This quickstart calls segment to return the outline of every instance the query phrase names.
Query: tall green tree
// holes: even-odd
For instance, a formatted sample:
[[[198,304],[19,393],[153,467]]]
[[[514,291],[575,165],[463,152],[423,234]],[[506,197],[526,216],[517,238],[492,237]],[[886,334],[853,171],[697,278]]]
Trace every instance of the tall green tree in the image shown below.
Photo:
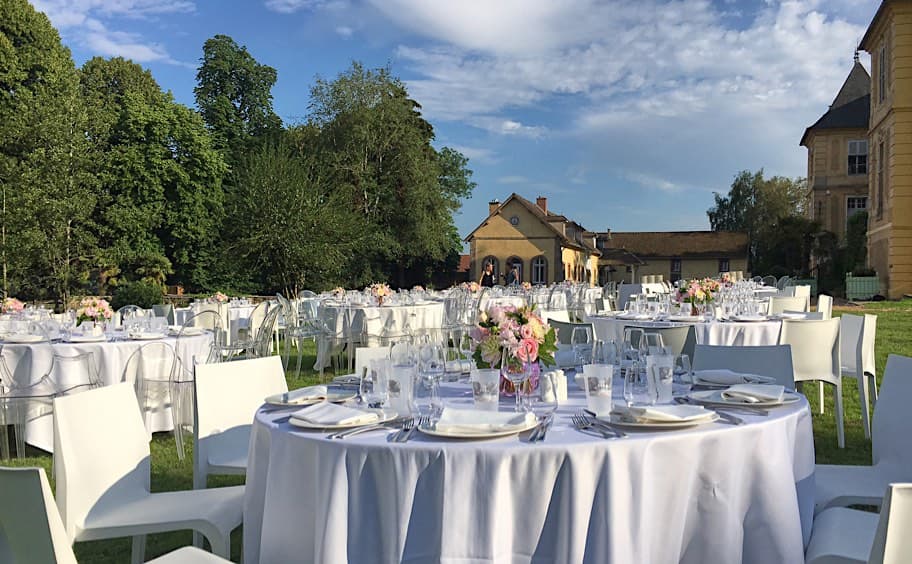
[[[312,90],[310,125],[319,131],[319,150],[336,186],[373,234],[371,242],[351,264],[351,278],[359,283],[381,276],[401,286],[426,279],[427,272],[449,268],[461,247],[451,215],[460,208],[461,199],[469,196],[474,185],[464,157],[450,148],[437,152],[431,144],[434,138],[433,127],[422,117],[419,104],[410,98],[403,83],[386,68],[369,70],[355,63],[333,81],[318,79]]]
[[[69,51],[62,45],[58,34],[44,14],[38,12],[25,0],[8,0],[0,3],[0,192],[2,223],[0,230],[0,258],[3,264],[3,293],[14,293],[33,298],[58,297],[64,299],[87,283],[89,269],[97,250],[94,235],[95,194],[93,177],[86,172],[88,145],[85,135],[87,116],[80,94],[78,75]]]
[[[803,216],[804,197],[807,182],[803,179],[793,179],[777,176],[768,179],[764,178],[763,169],[756,172],[741,171],[735,178],[727,195],[714,194],[715,205],[707,211],[711,227],[715,231],[727,231],[744,232],[748,234],[750,242],[749,268],[753,271],[770,267],[763,263],[762,252],[770,247],[765,242],[772,240],[774,234],[779,228],[781,221],[786,218]]]
[[[215,137],[217,147],[232,164],[241,158],[244,152],[258,141],[277,133],[282,129],[281,119],[273,111],[271,90],[277,79],[276,70],[269,66],[258,63],[244,46],[239,46],[230,36],[216,35],[205,42],[200,66],[197,72],[197,85],[194,91],[197,105],[205,122]]]
[[[95,151],[94,170],[100,181],[99,197],[103,203],[99,214],[103,219],[99,232],[104,245],[99,268],[103,273],[119,274],[127,280],[141,279],[161,284],[173,270],[175,281],[197,289],[207,286],[222,217],[221,181],[226,169],[222,156],[213,148],[210,136],[198,114],[174,101],[169,93],[164,93],[148,71],[136,64],[121,58],[107,59],[95,58],[85,64],[81,72],[83,94],[91,113],[89,136]]]

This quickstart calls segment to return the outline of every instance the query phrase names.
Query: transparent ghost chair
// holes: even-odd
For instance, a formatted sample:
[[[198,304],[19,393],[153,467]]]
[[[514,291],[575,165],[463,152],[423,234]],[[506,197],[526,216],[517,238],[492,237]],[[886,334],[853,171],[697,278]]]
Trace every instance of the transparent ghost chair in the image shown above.
[[[156,426],[154,420],[165,416],[165,412],[172,408],[171,389],[179,363],[176,351],[170,344],[163,342],[154,342],[142,346],[131,355],[127,362],[122,380],[133,384],[147,432],[150,436]]]

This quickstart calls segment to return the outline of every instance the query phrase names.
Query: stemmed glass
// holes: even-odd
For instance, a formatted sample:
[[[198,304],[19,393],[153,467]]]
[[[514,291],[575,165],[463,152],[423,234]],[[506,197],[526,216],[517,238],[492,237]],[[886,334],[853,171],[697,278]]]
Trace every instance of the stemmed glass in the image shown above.
[[[430,386],[430,409],[433,414],[439,413],[442,407],[439,395],[439,384],[445,372],[446,362],[446,352],[442,344],[434,342],[426,342],[419,348],[419,371],[424,380],[425,385]]]
[[[522,362],[519,358],[515,358],[508,347],[504,347],[502,355],[501,366],[501,374],[513,384],[516,403],[515,406],[515,411],[520,412],[524,411],[522,403],[522,388],[523,382],[527,381],[531,375],[531,362]]]
[[[572,331],[571,338],[571,344],[575,357],[575,365],[581,369],[586,357],[590,354],[592,337],[590,326],[575,326]]]
[[[369,408],[380,408],[388,400],[388,381],[390,365],[389,359],[384,358],[370,360],[369,366],[363,374],[360,384],[359,395]]]

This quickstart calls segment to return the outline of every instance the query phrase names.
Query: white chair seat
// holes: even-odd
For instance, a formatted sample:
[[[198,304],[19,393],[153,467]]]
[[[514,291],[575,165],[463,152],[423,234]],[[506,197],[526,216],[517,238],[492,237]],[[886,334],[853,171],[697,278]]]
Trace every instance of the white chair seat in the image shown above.
[[[192,547],[184,547],[147,562],[146,564],[224,564],[228,561],[208,552]]]
[[[235,427],[228,431],[212,437],[207,458],[211,473],[245,473],[247,467],[251,425],[246,425],[241,427]]]
[[[107,504],[103,499],[87,514],[84,524],[78,528],[74,540],[80,541],[191,529],[199,531],[211,539],[209,531],[217,533],[221,538],[226,538],[242,519],[243,509],[244,486],[234,486],[208,489],[156,493],[132,500],[116,499]]]
[[[817,564],[847,564],[854,563],[867,564],[871,546],[878,526],[879,515],[845,508],[831,508],[814,517],[813,534],[806,551],[806,562]],[[881,490],[878,497],[882,497],[884,492]]]
[[[826,465],[815,465],[815,513],[834,506],[863,505],[880,505],[885,490],[890,483],[897,482],[912,481],[912,468],[903,471],[897,468],[891,468],[883,464],[874,466]]]

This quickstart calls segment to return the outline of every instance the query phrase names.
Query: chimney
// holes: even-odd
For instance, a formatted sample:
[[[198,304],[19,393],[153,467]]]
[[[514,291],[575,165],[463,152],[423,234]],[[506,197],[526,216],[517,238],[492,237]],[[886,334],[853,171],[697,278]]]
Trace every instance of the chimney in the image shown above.
[[[538,196],[536,200],[536,205],[545,213],[547,213],[547,198],[542,196]]]
[[[489,201],[489,215],[493,214],[497,209],[500,205],[500,201],[496,199],[492,199],[494,200]]]

